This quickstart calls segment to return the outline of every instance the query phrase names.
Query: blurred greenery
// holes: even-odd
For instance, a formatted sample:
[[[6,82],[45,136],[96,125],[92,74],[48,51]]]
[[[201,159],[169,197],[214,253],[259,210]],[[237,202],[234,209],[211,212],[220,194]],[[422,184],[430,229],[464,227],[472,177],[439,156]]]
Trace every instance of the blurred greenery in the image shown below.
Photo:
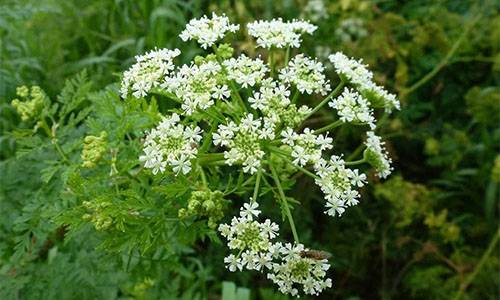
[[[113,177],[113,184],[127,187],[126,193],[116,193],[116,200],[103,192],[114,187],[106,184],[110,165],[119,169],[133,169],[125,158],[137,156],[140,146],[126,135],[138,136],[155,122],[162,104],[126,103],[119,101],[116,84],[122,71],[132,63],[134,56],[156,47],[180,48],[182,52],[181,60],[187,61],[201,51],[192,43],[182,43],[177,37],[189,19],[214,11],[226,14],[238,24],[261,18],[309,18],[320,27],[314,36],[304,39],[305,51],[326,61],[327,54],[340,50],[351,56],[363,58],[375,72],[376,80],[400,96],[403,108],[392,120],[383,122],[390,152],[395,159],[395,175],[364,189],[362,203],[338,219],[327,218],[321,211],[320,194],[307,178],[299,178],[293,194],[296,199],[306,199],[301,205],[301,236],[309,245],[332,252],[334,288],[321,295],[320,299],[498,299],[500,288],[499,224],[500,194],[500,7],[499,1],[455,0],[358,0],[318,1],[310,0],[254,1],[232,0],[204,1],[186,0],[0,0],[0,216],[0,299],[236,299],[250,290],[252,299],[286,299],[257,274],[232,274],[223,269],[218,239],[203,221],[181,226],[168,220],[174,218],[185,193],[178,184],[157,178],[158,190],[144,191],[147,177],[138,175],[136,179]],[[84,135],[108,132],[115,154],[104,158],[108,162],[94,171],[76,172],[77,166],[60,163],[51,133],[31,139],[33,124],[22,120],[11,103],[20,85],[40,86],[52,101],[43,113],[61,120],[57,141],[69,160],[79,161]],[[92,199],[106,208],[106,217],[114,220],[115,227],[103,234],[87,224],[76,224],[73,217],[85,214],[77,199]],[[150,212],[151,227],[142,227],[134,221],[133,209],[155,206]],[[256,51],[249,37],[242,35],[237,48],[251,54]],[[156,237],[147,230],[162,230],[168,236]],[[351,136],[350,130],[343,130],[338,136]],[[173,197],[178,203],[161,201]]]

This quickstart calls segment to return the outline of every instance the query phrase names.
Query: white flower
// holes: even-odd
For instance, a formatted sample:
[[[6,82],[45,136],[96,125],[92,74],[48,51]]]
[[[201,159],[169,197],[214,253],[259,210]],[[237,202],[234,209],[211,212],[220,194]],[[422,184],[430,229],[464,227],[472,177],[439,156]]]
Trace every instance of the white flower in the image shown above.
[[[354,169],[356,170],[352,170],[350,176],[351,180],[351,184],[354,186],[360,187],[364,186],[364,185],[366,181],[366,175],[362,173],[360,175],[358,169]]]
[[[352,122],[364,124],[368,124],[372,130],[375,128],[375,118],[373,115],[373,110],[369,106],[369,102],[357,92],[349,89],[350,88],[345,88],[342,94],[335,99],[329,102],[329,106],[336,109],[341,121],[346,122]]]
[[[341,216],[345,210],[346,202],[348,206],[358,205],[360,194],[352,188],[362,187],[366,179],[366,175],[360,174],[357,169],[353,171],[345,167],[345,163],[340,157],[332,156],[329,162],[320,158],[314,167],[318,177],[315,181],[325,195],[326,203],[325,205],[326,209],[325,213],[331,216]]]
[[[307,163],[309,159],[309,155],[306,153],[304,148],[300,146],[294,146],[291,154],[294,159],[293,163],[299,166],[303,166]]]
[[[220,86],[215,86],[212,91],[212,97],[216,99],[225,99],[229,97],[230,96],[230,92],[227,86],[226,85],[222,85]]]
[[[324,74],[324,67],[321,62],[319,62],[315,59],[308,58],[301,53],[293,58],[285,68],[280,71],[279,79],[284,82],[294,84],[301,93],[308,93],[306,94],[318,93],[322,95],[325,95],[331,90],[329,82]]]
[[[240,258],[234,257],[236,256],[232,254],[224,258],[224,263],[228,264],[227,265],[226,267],[230,270],[228,271],[235,272],[238,268],[241,272],[243,266]]]
[[[343,201],[336,199],[328,199],[326,206],[327,210],[324,212],[327,214],[334,217],[337,215],[340,217],[344,213],[345,209],[345,205]]]
[[[281,18],[268,21],[260,20],[247,24],[248,34],[255,38],[256,38],[257,46],[265,48],[269,48],[273,47],[280,48],[290,47],[297,48],[300,46],[301,38],[301,34],[304,33],[312,34],[317,28],[317,27],[306,21],[293,20],[285,23]]]
[[[268,274],[268,278],[278,285],[278,288],[282,293],[297,296],[299,292],[297,287],[301,287],[304,294],[317,295],[326,287],[331,284],[331,279],[325,278],[326,272],[330,267],[326,259],[316,259],[303,256],[304,251],[309,251],[301,244],[293,245],[287,244],[282,249],[283,256],[279,257],[280,261],[273,264],[272,273]]]
[[[283,137],[282,142],[285,144],[292,146],[295,144],[295,140],[298,138],[298,134],[295,132],[294,132],[292,128],[287,128],[287,129],[282,131],[281,136]]]
[[[174,74],[166,79],[162,85],[163,88],[177,96],[181,102],[181,107],[188,116],[198,109],[205,110],[212,106],[217,99],[221,99],[229,96],[229,92],[225,86],[216,75],[220,73],[222,69],[218,63],[212,61],[208,61],[200,65],[193,64],[189,65],[184,65]]]
[[[332,63],[336,71],[343,79],[356,85],[363,86],[371,83],[372,81],[373,73],[367,69],[367,66],[362,63],[362,60],[357,61],[348,57],[341,52],[337,52],[329,56],[329,59]]]
[[[366,147],[365,154],[366,159],[377,171],[378,177],[385,178],[390,175],[393,169],[391,165],[392,161],[388,154],[387,150],[385,148],[385,142],[382,141],[380,137],[376,135],[373,131],[369,131],[371,132],[367,132],[367,138],[365,142]]]
[[[150,168],[155,175],[159,172],[164,172],[167,165],[173,166],[172,171],[177,174],[181,173],[186,174],[190,172],[191,168],[191,160],[196,157],[198,146],[201,139],[202,130],[199,127],[185,126],[179,123],[181,118],[175,113],[168,117],[163,117],[161,121],[156,128],[152,129],[146,136],[144,146],[144,155],[140,156],[139,160],[144,163],[144,168]]]
[[[190,39],[197,41],[201,46],[204,49],[213,45],[219,40],[221,40],[227,32],[235,32],[239,29],[239,25],[235,25],[230,23],[228,18],[224,15],[218,16],[214,13],[212,13],[212,17],[210,19],[206,16],[204,16],[199,19],[193,19],[186,25],[186,29],[180,33],[180,37],[183,41],[192,40]]]
[[[174,58],[180,55],[180,51],[177,49],[172,50],[166,49],[155,49],[143,55],[134,57],[137,62],[124,72],[120,90],[121,97],[125,98],[130,94],[130,90],[135,97],[144,97],[153,87],[158,87],[161,83],[170,73],[175,67],[173,63]]]
[[[190,172],[191,168],[191,164],[187,157],[181,154],[176,160],[176,158],[172,159],[170,164],[173,166],[173,171],[177,174],[181,172],[184,174],[186,174]]]
[[[250,220],[254,219],[253,218],[253,216],[258,217],[259,213],[260,215],[260,210],[256,209],[260,206],[259,205],[256,201],[249,203],[245,203],[241,209],[240,214],[241,217]]]
[[[248,57],[244,54],[242,54],[236,59],[232,58],[223,62],[227,72],[228,79],[236,81],[240,85],[245,88],[249,87],[261,82],[265,76],[268,69],[264,62],[260,58],[252,59]]]
[[[329,56],[329,60],[333,63],[335,69],[342,79],[355,85],[362,95],[369,100],[371,104],[376,107],[384,107],[387,112],[391,112],[394,109],[400,109],[400,104],[395,95],[389,93],[384,89],[376,84],[372,81],[373,73],[367,69],[367,65],[363,64],[361,59],[359,61],[345,56],[342,52],[338,52]]]
[[[229,150],[224,151],[225,163],[231,165],[238,163],[242,164],[244,173],[254,174],[261,166],[261,161],[265,154],[261,144],[265,140],[274,138],[274,132],[270,132],[275,128],[268,124],[264,126],[261,118],[255,119],[252,114],[248,114],[243,118],[238,125],[231,121],[226,125],[222,124],[218,126],[218,131],[213,136],[213,141],[214,145],[219,145],[228,148]]]
[[[274,239],[278,234],[279,227],[276,223],[272,222],[268,219],[266,219],[264,223],[263,223],[261,227],[262,229],[262,233],[268,235],[270,239]]]

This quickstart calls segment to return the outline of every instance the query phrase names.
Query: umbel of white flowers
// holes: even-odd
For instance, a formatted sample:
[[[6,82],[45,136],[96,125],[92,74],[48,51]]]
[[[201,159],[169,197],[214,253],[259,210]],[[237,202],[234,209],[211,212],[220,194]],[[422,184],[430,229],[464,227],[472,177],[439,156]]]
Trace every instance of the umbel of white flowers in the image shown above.
[[[284,21],[280,19],[253,22],[246,25],[247,32],[267,54],[267,59],[247,57],[246,53],[233,57],[233,49],[227,44],[220,43],[228,33],[236,33],[241,27],[231,23],[225,15],[219,16],[214,13],[211,17],[204,16],[190,21],[180,36],[183,41],[190,40],[213,52],[178,67],[173,60],[182,53],[177,49],[156,49],[135,58],[137,62],[124,73],[120,90],[122,98],[145,97],[153,93],[161,94],[176,103],[177,107],[145,136],[144,153],[139,159],[154,174],[165,172],[177,176],[188,176],[206,183],[202,162],[208,158],[210,162],[241,169],[244,173],[258,177],[270,169],[277,186],[281,188],[271,162],[278,160],[313,178],[325,196],[325,213],[333,217],[342,215],[348,207],[358,204],[361,196],[358,190],[366,184],[367,176],[353,166],[366,163],[372,166],[379,177],[386,178],[392,171],[391,160],[383,142],[376,133],[376,109],[383,109],[387,114],[400,107],[396,97],[374,82],[372,73],[362,61],[350,58],[339,52],[328,57],[338,77],[332,81],[341,82],[332,90],[331,81],[326,75],[324,64],[315,58],[299,53],[289,59],[292,50],[299,47],[305,34],[311,35],[318,28],[307,21],[300,20]],[[325,260],[317,260],[300,255],[307,250],[299,243],[291,215],[288,216],[296,244],[275,242],[280,227],[269,219],[259,223],[256,219],[260,212],[255,198],[250,203],[244,204],[239,217],[234,217],[230,225],[220,225],[219,230],[228,241],[228,247],[235,252],[226,257],[225,261],[230,271],[247,269],[265,272],[283,293],[299,296],[299,290],[306,294],[316,295],[333,283],[325,277],[330,264]],[[367,128],[363,157],[353,161],[339,153],[334,154],[334,139],[328,131],[344,124]],[[338,120],[318,129],[308,128],[304,122],[327,104],[336,112]],[[311,95],[318,95],[324,98],[314,107],[298,104],[299,100]],[[278,65],[272,56],[281,50],[285,62]]]

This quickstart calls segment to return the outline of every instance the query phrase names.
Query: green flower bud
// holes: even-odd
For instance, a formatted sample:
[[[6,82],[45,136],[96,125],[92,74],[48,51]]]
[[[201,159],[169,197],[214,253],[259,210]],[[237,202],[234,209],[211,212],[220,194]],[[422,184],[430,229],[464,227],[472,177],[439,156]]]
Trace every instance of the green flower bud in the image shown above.
[[[232,57],[234,50],[229,44],[221,44],[216,50],[215,52],[217,56],[221,57],[223,59],[228,59]]]
[[[40,114],[44,106],[44,104],[48,99],[44,92],[37,86],[33,86],[30,93],[29,89],[25,86],[17,87],[17,95],[22,99],[16,99],[12,100],[11,104],[15,107],[22,120],[25,121],[32,119],[36,119]]]
[[[81,157],[83,161],[82,167],[87,168],[94,168],[103,156],[107,149],[107,133],[103,131],[100,134],[100,136],[86,136],[84,139],[84,144],[82,153]]]

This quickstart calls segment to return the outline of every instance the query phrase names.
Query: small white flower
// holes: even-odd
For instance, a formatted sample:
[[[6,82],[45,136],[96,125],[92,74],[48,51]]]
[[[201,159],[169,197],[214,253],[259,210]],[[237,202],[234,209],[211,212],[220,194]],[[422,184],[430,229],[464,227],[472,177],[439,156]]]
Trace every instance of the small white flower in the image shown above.
[[[259,204],[256,202],[253,202],[249,203],[245,203],[241,209],[240,214],[240,215],[242,218],[246,218],[250,220],[252,220],[255,215],[256,218],[260,214],[260,210],[258,210]]]
[[[274,47],[279,48],[292,47],[297,48],[300,46],[301,38],[301,34],[305,33],[312,34],[317,28],[317,27],[306,21],[293,20],[289,22],[284,22],[281,18],[268,21],[260,20],[247,24],[248,34],[257,39],[256,40],[258,47],[269,48]]]
[[[212,17],[209,19],[206,15],[199,19],[193,19],[186,25],[186,29],[180,33],[180,38],[184,41],[191,40],[191,39],[196,41],[200,44],[203,49],[210,47],[215,44],[216,41],[220,40],[224,37],[227,32],[235,32],[239,29],[239,25],[235,25],[230,23],[228,18],[224,15],[218,16],[214,13],[212,13]]]
[[[242,265],[241,260],[240,258],[236,258],[235,255],[232,254],[224,258],[224,263],[228,264],[227,265],[226,267],[230,270],[228,271],[234,272],[237,270],[242,270]]]

